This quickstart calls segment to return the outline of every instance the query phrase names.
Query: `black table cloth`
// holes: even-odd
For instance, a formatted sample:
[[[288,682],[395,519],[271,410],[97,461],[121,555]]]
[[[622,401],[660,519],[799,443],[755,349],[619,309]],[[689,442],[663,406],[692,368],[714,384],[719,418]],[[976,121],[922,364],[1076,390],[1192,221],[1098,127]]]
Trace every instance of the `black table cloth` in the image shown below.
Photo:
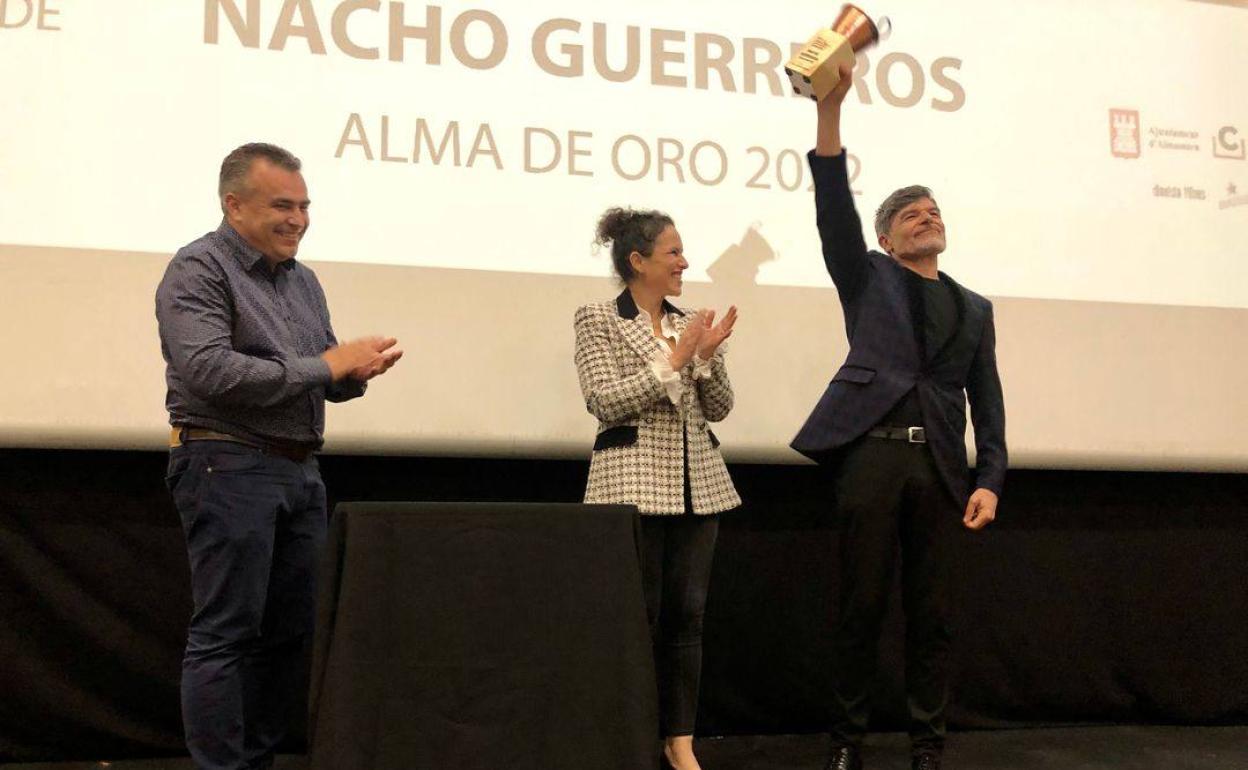
[[[554,504],[493,504],[343,503],[334,511],[322,573],[310,695],[309,752],[311,766],[320,770],[586,768],[632,770],[657,767],[657,693],[641,583],[637,514],[633,507]]]

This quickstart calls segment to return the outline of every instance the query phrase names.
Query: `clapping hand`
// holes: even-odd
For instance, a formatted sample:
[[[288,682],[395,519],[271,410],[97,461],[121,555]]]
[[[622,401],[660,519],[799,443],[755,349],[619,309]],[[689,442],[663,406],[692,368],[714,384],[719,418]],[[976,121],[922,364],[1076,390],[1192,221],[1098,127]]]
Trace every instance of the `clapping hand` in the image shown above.
[[[707,311],[699,311],[694,313],[676,343],[675,348],[669,358],[672,368],[678,371],[686,365],[700,349],[700,344],[705,333],[708,325],[704,317]]]
[[[388,371],[403,355],[403,350],[394,347],[378,351],[378,355],[369,363],[358,367],[350,372],[349,377],[358,381],[365,382]]]
[[[332,379],[336,382],[347,377],[365,381],[385,372],[402,356],[402,351],[396,347],[397,341],[394,337],[370,336],[342,343],[325,351],[321,357],[329,366]]]
[[[698,357],[705,361],[710,361],[722,342],[728,338],[732,333],[737,316],[737,309],[735,305],[730,307],[718,323],[713,325],[715,310],[705,310],[699,312],[704,329],[701,335],[697,351]]]

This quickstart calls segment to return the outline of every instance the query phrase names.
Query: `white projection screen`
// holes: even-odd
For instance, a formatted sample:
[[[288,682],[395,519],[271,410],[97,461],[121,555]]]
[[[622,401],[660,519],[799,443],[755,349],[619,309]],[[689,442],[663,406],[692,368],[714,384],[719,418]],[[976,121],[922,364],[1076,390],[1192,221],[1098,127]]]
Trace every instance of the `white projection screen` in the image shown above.
[[[800,462],[787,445],[847,350],[840,308],[820,256],[805,154],[814,141],[814,105],[790,93],[782,68],[793,49],[834,16],[840,4],[801,0],[592,3],[552,0],[423,3],[365,0],[0,0],[0,52],[5,110],[0,118],[0,314],[8,363],[0,406],[0,444],[12,447],[159,448],[165,439],[164,382],[153,310],[153,291],[170,254],[220,221],[214,185],[222,156],[244,141],[274,141],[301,157],[312,200],[312,226],[300,253],[322,279],[340,339],[378,332],[398,336],[407,357],[363,399],[328,410],[328,452],[587,457],[596,423],[583,407],[572,359],[572,316],[577,305],[615,296],[608,256],[591,247],[595,219],[610,205],[659,208],[676,218],[691,264],[681,305],[739,308],[742,316],[727,355],[738,406],[718,431],[730,461]],[[861,57],[843,118],[854,191],[865,222],[888,191],[917,182],[933,188],[950,230],[941,269],[994,300],[1012,465],[1036,467],[1243,470],[1248,467],[1248,102],[1248,3],[1231,0],[894,0],[861,6],[893,20],[893,36]]]

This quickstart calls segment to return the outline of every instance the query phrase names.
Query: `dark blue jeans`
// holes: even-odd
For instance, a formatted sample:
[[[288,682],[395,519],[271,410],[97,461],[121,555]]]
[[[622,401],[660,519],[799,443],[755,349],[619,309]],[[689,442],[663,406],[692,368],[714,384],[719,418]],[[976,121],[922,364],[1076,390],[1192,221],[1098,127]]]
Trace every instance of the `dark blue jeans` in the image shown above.
[[[294,711],[307,700],[300,684],[304,683],[305,650],[314,624],[316,571],[326,532],[326,495],[315,457],[300,463],[236,443],[216,441],[193,441],[171,450],[166,482],[182,520],[190,563],[193,608],[182,672],[182,710],[188,748],[199,770],[233,770],[269,767]]]

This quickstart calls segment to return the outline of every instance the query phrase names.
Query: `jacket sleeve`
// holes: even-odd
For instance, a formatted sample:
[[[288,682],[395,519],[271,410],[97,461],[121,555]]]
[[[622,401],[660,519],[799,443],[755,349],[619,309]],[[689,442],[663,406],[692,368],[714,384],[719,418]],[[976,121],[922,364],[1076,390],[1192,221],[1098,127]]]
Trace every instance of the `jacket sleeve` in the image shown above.
[[[294,358],[264,358],[237,352],[232,345],[232,302],[226,280],[208,256],[186,252],[172,260],[157,292],[156,311],[160,336],[170,358],[170,364],[195,395],[211,403],[269,407],[285,402],[310,390],[328,386],[332,379],[328,364],[318,356]]]
[[[846,163],[847,151],[843,150],[839,155],[830,157],[818,156],[812,151],[807,155],[814,181],[816,210],[816,222],[826,267],[843,301],[856,296],[865,283],[869,263],[861,223],[855,207],[849,183]]]
[[[716,351],[710,362],[711,376],[707,378],[696,380],[697,391],[703,414],[708,422],[717,422],[725,419],[734,406],[734,395],[728,376],[722,351]]]
[[[1008,460],[1005,433],[1005,415],[1003,393],[995,355],[995,329],[992,307],[990,303],[977,350],[972,363],[966,388],[974,431],[977,455],[974,487],[987,489],[999,495],[1002,491]]]
[[[665,397],[665,390],[650,366],[644,365],[631,375],[619,377],[612,353],[608,322],[611,320],[589,306],[578,308],[574,319],[575,337],[575,361],[581,388],[587,410],[601,421],[611,423],[639,417],[642,411],[654,405]]]

